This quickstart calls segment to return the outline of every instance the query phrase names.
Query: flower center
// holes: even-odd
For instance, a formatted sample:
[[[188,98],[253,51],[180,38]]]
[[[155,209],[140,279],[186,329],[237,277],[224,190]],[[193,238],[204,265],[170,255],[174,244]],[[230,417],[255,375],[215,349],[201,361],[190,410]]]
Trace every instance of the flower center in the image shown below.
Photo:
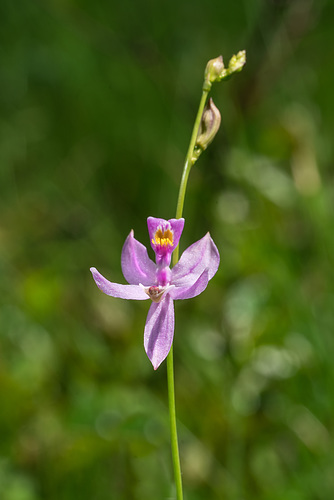
[[[160,302],[161,299],[166,289],[166,287],[152,286],[147,289],[145,289],[145,291],[149,297],[150,297],[153,302]]]
[[[168,229],[164,231],[163,232],[161,228],[158,228],[155,234],[154,239],[152,239],[152,243],[161,247],[164,247],[173,246],[173,232],[169,229]]]
[[[176,286],[170,284],[165,286],[154,285],[147,287],[141,284],[139,284],[139,285],[153,302],[159,303],[162,299],[165,293],[167,293]]]

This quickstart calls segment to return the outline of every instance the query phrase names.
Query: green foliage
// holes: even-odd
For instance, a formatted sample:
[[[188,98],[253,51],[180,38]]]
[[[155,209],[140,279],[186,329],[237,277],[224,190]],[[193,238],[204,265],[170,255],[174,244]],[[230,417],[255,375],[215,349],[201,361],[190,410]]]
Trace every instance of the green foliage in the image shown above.
[[[138,239],[147,245],[146,216],[173,217],[182,167],[201,90],[203,71],[208,60],[221,52],[226,60],[241,47],[247,50],[247,64],[241,73],[227,82],[213,87],[214,100],[222,115],[222,128],[191,172],[184,213],[186,224],[180,251],[210,231],[221,253],[221,267],[205,293],[196,299],[176,304],[175,370],[177,407],[184,486],[187,500],[333,500],[334,335],[334,263],[332,142],[334,104],[328,47],[333,46],[333,9],[330,1],[295,0],[234,2],[128,2],[43,1],[27,2],[1,2],[0,159],[0,494],[1,500],[145,499],[172,498],[165,364],[154,373],[143,349],[143,331],[148,304],[109,299],[98,291],[88,271],[93,264],[114,281],[121,282],[120,255],[124,239],[133,227]]]

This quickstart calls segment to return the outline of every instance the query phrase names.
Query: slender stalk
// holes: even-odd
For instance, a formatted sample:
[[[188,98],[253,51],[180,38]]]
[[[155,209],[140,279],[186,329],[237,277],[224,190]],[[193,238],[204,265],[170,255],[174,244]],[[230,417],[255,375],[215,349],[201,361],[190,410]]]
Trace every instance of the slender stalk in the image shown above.
[[[241,70],[246,61],[246,55],[245,51],[241,51],[236,55],[232,56],[228,68],[225,69],[222,56],[209,61],[206,67],[201,99],[194,125],[183,171],[179,191],[176,213],[176,218],[181,218],[183,213],[183,209],[188,178],[191,168],[198,158],[200,151],[195,155],[195,148],[201,122],[207,98],[213,82],[220,81]],[[167,357],[167,374],[170,421],[171,445],[175,480],[176,488],[177,500],[183,500],[181,468],[180,464],[177,433],[175,403],[174,376],[173,360],[173,344]],[[216,122],[206,138],[207,143],[205,147],[211,142],[219,127],[220,121],[220,115],[218,109],[211,108]],[[179,248],[177,247],[173,253],[173,265],[177,264],[179,257]]]
[[[209,88],[203,85],[203,90],[197,114],[194,125],[190,142],[186,158],[181,180],[178,197],[176,213],[176,218],[181,218],[183,213],[183,209],[187,184],[188,179],[191,168],[196,160],[193,160],[193,156],[194,150],[203,112],[205,105],[209,92]],[[179,248],[177,247],[173,253],[173,266],[178,262],[179,254]]]
[[[167,372],[168,394],[169,406],[170,428],[171,446],[173,466],[174,472],[177,500],[183,500],[182,481],[180,462],[179,454],[176,419],[175,400],[174,380],[173,357],[173,344],[167,358]]]
[[[168,394],[170,421],[170,425],[171,445],[177,500],[183,500],[182,479],[178,443],[176,419],[175,400],[174,378],[173,355],[173,344],[167,358],[167,372]],[[187,184],[188,179],[191,168],[195,161],[193,157],[194,150],[203,112],[209,91],[209,89],[204,86],[190,142],[186,158],[180,185],[176,213],[176,218],[181,218],[183,213],[183,209]],[[178,262],[179,254],[178,246],[173,253],[173,266]]]

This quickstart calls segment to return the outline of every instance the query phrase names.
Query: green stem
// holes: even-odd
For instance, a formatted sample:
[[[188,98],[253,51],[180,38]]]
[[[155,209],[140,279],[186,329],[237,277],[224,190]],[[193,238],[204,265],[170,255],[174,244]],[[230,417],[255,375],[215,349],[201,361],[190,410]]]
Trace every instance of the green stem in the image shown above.
[[[175,400],[174,379],[173,358],[173,344],[167,358],[167,372],[168,394],[169,406],[170,428],[171,447],[173,464],[175,482],[176,490],[177,500],[183,500],[182,481],[180,462],[178,444],[177,429],[176,419]]]
[[[205,105],[210,89],[204,85],[200,102],[192,133],[184,167],[179,190],[176,213],[176,218],[181,218],[183,213],[183,209],[187,184],[188,179],[191,168],[196,160],[193,159],[193,155],[195,147],[197,137]],[[173,266],[178,262],[179,253],[178,246],[173,253]]]
[[[168,394],[170,421],[170,425],[171,445],[177,500],[183,500],[182,480],[179,453],[176,420],[175,399],[174,378],[173,355],[173,344],[167,358],[167,372]],[[196,161],[193,157],[194,150],[204,108],[210,88],[204,84],[202,94],[192,134],[187,154],[182,176],[179,191],[176,214],[176,218],[181,218],[183,213],[183,209],[187,183],[191,168]],[[173,266],[178,262],[179,254],[178,246],[173,253]]]

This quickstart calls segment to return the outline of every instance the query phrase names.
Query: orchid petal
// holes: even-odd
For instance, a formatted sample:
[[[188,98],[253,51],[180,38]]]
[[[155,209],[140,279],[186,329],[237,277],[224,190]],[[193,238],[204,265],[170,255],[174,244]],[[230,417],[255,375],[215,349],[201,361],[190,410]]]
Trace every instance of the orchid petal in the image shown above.
[[[137,300],[145,300],[149,298],[142,287],[138,285],[124,285],[110,282],[99,273],[95,268],[91,268],[92,275],[98,288],[107,295],[119,298]]]
[[[170,251],[174,250],[178,244],[183,230],[185,221],[183,218],[166,220],[159,218],[152,217],[148,217],[147,221],[148,229],[150,240],[151,246],[155,252],[155,245],[151,243],[153,239],[154,242],[156,231],[160,228],[163,233],[167,230],[171,230],[173,234],[173,242],[170,247]]]
[[[155,281],[155,275],[156,267],[153,261],[148,256],[146,247],[134,238],[134,232],[131,231],[126,240],[123,246],[121,260],[122,271],[125,278],[131,285],[137,285],[141,283],[146,286],[154,285]]]
[[[152,303],[148,313],[144,333],[144,344],[145,350],[155,370],[156,370],[169,353],[173,341],[174,329],[174,310],[173,301],[170,295],[168,293],[160,303]]]
[[[209,233],[207,233],[203,238],[193,244],[184,251],[178,263],[171,269],[171,282],[178,287],[184,286],[188,287],[195,283],[202,274],[204,270],[208,269],[208,280],[210,280],[215,274],[218,268],[220,259],[218,250]]]
[[[185,218],[181,218],[179,219],[171,219],[168,221],[170,224],[172,228],[174,234],[173,249],[175,249],[179,243],[180,238],[182,234],[185,222]]]
[[[209,273],[207,269],[200,275],[197,281],[189,286],[185,286],[177,287],[173,288],[169,293],[171,297],[175,300],[180,299],[187,299],[192,298],[198,295],[203,292],[206,288],[208,284],[209,278]]]

